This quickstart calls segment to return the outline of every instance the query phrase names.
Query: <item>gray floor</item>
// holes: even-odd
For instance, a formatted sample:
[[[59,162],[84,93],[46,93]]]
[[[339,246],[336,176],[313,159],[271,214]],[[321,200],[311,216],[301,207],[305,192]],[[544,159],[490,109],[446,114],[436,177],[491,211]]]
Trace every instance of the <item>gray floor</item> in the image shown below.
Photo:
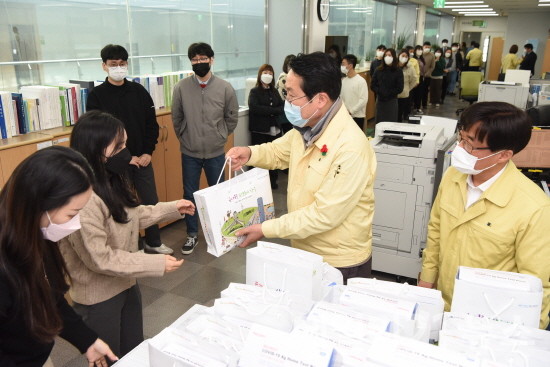
[[[186,234],[184,221],[180,221],[162,229],[161,234],[164,243],[174,249],[176,258],[184,258],[185,262],[179,270],[159,278],[143,278],[139,280],[143,303],[144,333],[145,339],[154,336],[184,313],[193,305],[198,303],[208,305],[214,299],[219,297],[220,291],[226,288],[230,282],[245,282],[245,250],[238,248],[218,258],[207,253],[204,239],[200,233],[200,244],[196,249],[193,254],[186,256],[181,255],[180,249]],[[62,339],[58,338],[51,356],[56,367],[88,367],[85,358],[71,345]],[[456,118],[455,109],[467,107],[468,103],[459,101],[457,97],[448,96],[445,103],[438,108],[430,107],[423,112],[430,115]],[[277,217],[286,213],[286,174],[280,174],[279,189],[273,191]],[[377,278],[387,280],[396,280],[391,274],[375,273]],[[289,244],[288,240],[270,240],[282,244]]]

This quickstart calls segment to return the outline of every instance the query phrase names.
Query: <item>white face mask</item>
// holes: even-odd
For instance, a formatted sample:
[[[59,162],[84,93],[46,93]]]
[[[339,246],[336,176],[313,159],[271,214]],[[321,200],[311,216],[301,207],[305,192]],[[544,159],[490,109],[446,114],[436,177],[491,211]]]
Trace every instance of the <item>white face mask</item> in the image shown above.
[[[399,59],[400,63],[405,64],[408,60],[408,58],[403,56],[400,56]]]
[[[451,57],[451,53],[446,53],[445,56],[446,58],[450,58]]]
[[[436,57],[440,57],[441,55],[441,53],[440,52],[436,52],[435,55]]]
[[[50,224],[46,227],[41,228],[44,238],[51,241],[56,242],[76,231],[80,229],[81,227],[79,214],[75,215],[72,219],[62,224],[56,224],[52,222],[48,212],[46,212]]]
[[[452,52],[455,52],[459,49],[457,47],[453,47],[451,48]]]
[[[376,57],[381,58],[383,56],[384,52],[385,51],[377,50],[376,53]]]
[[[385,64],[387,65],[391,65],[393,62],[393,57],[391,56],[385,56],[384,59]]]
[[[474,168],[477,162],[477,161],[486,159],[500,153],[501,151],[492,154],[488,156],[482,158],[478,158],[474,156],[469,153],[463,148],[458,145],[454,149],[451,156],[451,165],[459,171],[459,172],[470,175],[476,175],[482,172],[495,166],[497,163],[483,169],[476,169]]]
[[[441,46],[445,47],[449,44],[445,42],[441,44],[443,45]]]
[[[347,75],[349,71],[346,66],[341,65],[341,73],[345,74]]]
[[[423,51],[421,50],[417,50],[416,53],[416,55],[420,57],[422,55]]]
[[[425,53],[429,53],[431,49],[432,48],[424,48],[423,51]]]
[[[269,85],[272,81],[273,79],[273,75],[269,74],[262,74],[261,77],[260,76],[262,82]]]
[[[109,67],[108,70],[108,74],[111,79],[115,81],[121,81],[126,77],[128,73],[128,69],[126,66],[122,67],[123,66],[118,66],[116,67]]]
[[[410,52],[409,55],[410,58],[413,58],[414,57],[414,53],[412,52]]]

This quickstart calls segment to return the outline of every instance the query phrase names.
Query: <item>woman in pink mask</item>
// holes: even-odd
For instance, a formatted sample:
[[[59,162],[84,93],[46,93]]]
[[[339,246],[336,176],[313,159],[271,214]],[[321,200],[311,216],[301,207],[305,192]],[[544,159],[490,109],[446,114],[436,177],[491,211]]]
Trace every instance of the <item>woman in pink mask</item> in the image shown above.
[[[60,336],[73,344],[81,353],[85,353],[90,366],[107,366],[105,355],[113,361],[117,359],[108,346],[87,326],[68,304],[64,296],[69,287],[66,280],[70,277],[56,242],[80,228],[79,212],[86,205],[92,193],[93,172],[83,156],[68,148],[57,146],[38,151],[23,161],[16,169],[1,191],[0,198],[0,366],[52,366],[49,355],[53,347],[55,337]]]

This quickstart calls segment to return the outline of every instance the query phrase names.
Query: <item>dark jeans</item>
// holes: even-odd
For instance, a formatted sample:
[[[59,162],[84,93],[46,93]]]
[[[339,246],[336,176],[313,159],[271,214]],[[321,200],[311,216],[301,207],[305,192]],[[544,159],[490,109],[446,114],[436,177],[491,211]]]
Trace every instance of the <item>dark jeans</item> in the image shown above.
[[[138,284],[103,302],[91,305],[83,305],[75,302],[73,308],[83,319],[87,326],[94,330],[103,341],[107,343],[116,356],[117,355],[120,359],[143,341],[143,323],[141,295]]]
[[[184,199],[191,201],[195,204],[193,193],[199,190],[201,173],[203,169],[204,169],[209,187],[215,185],[224,165],[225,159],[225,155],[221,155],[213,158],[207,159],[196,158],[183,154],[182,153],[182,158],[184,190]],[[185,218],[188,236],[198,236],[198,215],[196,210],[194,216],[186,215]],[[224,175],[222,174],[220,182],[224,182]]]
[[[158,199],[152,163],[147,166],[138,168],[132,165],[129,171],[129,177],[135,188],[142,204],[145,205],[154,205],[158,203]],[[148,245],[152,247],[157,247],[161,245],[160,231],[158,225],[153,225],[145,229],[145,240]]]
[[[372,269],[372,255],[366,262],[360,265],[352,267],[341,268],[337,268],[343,275],[344,284],[346,285],[349,278],[361,277],[362,278],[370,278],[372,277],[371,273]]]
[[[363,131],[364,127],[364,124],[365,118],[355,117],[353,117],[353,119],[357,124],[362,131]]]
[[[273,136],[266,134],[251,132],[251,145],[257,145],[271,142],[279,137],[280,136]],[[270,181],[272,187],[277,184],[278,176],[278,170],[269,170]]]
[[[429,91],[430,91],[431,77],[424,77],[424,79],[422,85],[423,89],[422,92],[422,106],[423,108],[427,108],[428,99]]]
[[[397,122],[409,121],[408,120],[411,109],[411,105],[410,98],[408,97],[406,98],[398,98],[398,107]]]
[[[388,101],[382,101],[379,99],[377,99],[376,104],[376,123],[381,122],[387,121],[392,122],[397,122],[397,110],[398,106],[397,101],[397,97]]]

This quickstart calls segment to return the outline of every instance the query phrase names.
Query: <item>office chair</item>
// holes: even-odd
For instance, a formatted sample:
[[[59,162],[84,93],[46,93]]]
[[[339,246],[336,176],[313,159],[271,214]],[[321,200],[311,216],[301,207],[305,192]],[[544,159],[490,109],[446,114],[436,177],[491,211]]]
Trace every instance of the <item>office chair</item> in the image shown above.
[[[550,126],[550,105],[539,105],[530,108],[526,111],[531,119],[534,126]]]
[[[461,73],[461,78],[459,90],[459,98],[469,102],[470,105],[474,102],[478,100],[479,85],[482,81],[483,77],[481,72],[473,71],[466,71]],[[461,108],[456,111],[457,117],[465,108]]]

